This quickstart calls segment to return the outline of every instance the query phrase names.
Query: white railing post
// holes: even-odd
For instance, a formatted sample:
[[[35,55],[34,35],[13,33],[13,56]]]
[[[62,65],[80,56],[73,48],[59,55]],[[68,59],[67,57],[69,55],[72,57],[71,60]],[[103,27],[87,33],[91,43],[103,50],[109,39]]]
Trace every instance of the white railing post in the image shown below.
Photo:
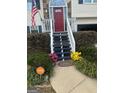
[[[75,41],[72,31],[69,20],[67,17],[67,29],[70,42],[71,46],[73,52],[75,52]]]
[[[42,23],[42,32],[45,32],[45,26],[44,21],[43,19],[41,25]]]
[[[50,41],[51,53],[55,52],[53,50],[53,30],[52,23],[52,19],[50,19]]]
[[[46,19],[44,19],[43,22],[44,32],[46,32]]]

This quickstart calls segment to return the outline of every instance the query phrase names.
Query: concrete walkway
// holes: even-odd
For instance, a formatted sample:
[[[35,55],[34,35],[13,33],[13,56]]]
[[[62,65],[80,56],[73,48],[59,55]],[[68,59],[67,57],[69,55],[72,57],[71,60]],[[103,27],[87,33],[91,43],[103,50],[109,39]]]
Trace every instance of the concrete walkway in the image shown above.
[[[97,89],[96,90],[97,86],[97,82],[96,84],[97,81],[93,79],[91,79],[86,76],[82,74],[73,67],[75,66],[62,67],[56,66],[54,70],[55,74],[54,75],[50,80],[52,86],[56,92],[57,93],[97,93],[96,91]]]

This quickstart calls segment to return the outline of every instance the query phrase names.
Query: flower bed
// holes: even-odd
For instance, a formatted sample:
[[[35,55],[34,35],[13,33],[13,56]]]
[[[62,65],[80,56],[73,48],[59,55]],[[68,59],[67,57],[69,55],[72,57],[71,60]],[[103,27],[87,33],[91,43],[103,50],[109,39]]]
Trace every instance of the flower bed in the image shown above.
[[[74,64],[77,70],[78,70],[82,73],[92,78],[97,78],[97,66],[96,62],[91,62],[84,58],[83,55],[81,58],[81,52],[72,52],[71,55],[71,57],[74,62]]]
[[[88,61],[93,63],[97,63],[97,47],[96,49],[95,45],[84,45],[80,47],[79,46],[78,52],[79,50],[82,54],[80,55]]]
[[[78,70],[82,73],[92,78],[97,78],[97,67],[95,63],[88,62],[86,59],[82,58],[81,60],[77,61],[74,62],[74,64],[77,70]]]
[[[45,82],[48,82],[50,77],[53,75],[53,71],[54,65],[51,61],[48,54],[44,52],[35,52],[33,53],[28,55],[28,57],[27,64],[31,67],[28,69],[28,73],[26,74],[28,74],[27,78],[28,82],[28,87],[32,87],[36,85],[41,85]],[[39,69],[36,68],[40,68],[39,71],[40,71],[40,72],[36,71]],[[41,71],[42,70],[44,71]],[[40,74],[41,73],[41,76]]]

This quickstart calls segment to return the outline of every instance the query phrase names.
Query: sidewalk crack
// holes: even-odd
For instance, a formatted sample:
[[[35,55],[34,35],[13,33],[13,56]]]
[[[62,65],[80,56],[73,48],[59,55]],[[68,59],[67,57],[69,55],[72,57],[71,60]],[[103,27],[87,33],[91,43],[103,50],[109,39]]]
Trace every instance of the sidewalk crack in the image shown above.
[[[75,86],[71,89],[70,89],[68,93],[70,93],[75,89],[82,83],[87,79],[84,79],[82,80]]]

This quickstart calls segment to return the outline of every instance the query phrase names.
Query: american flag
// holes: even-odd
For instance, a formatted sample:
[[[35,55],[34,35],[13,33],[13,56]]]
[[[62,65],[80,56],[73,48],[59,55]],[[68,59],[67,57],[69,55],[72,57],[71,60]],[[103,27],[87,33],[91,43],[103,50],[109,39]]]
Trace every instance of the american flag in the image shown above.
[[[36,25],[35,20],[35,16],[38,12],[38,10],[36,6],[36,1],[34,0],[32,0],[32,27],[33,29]]]

